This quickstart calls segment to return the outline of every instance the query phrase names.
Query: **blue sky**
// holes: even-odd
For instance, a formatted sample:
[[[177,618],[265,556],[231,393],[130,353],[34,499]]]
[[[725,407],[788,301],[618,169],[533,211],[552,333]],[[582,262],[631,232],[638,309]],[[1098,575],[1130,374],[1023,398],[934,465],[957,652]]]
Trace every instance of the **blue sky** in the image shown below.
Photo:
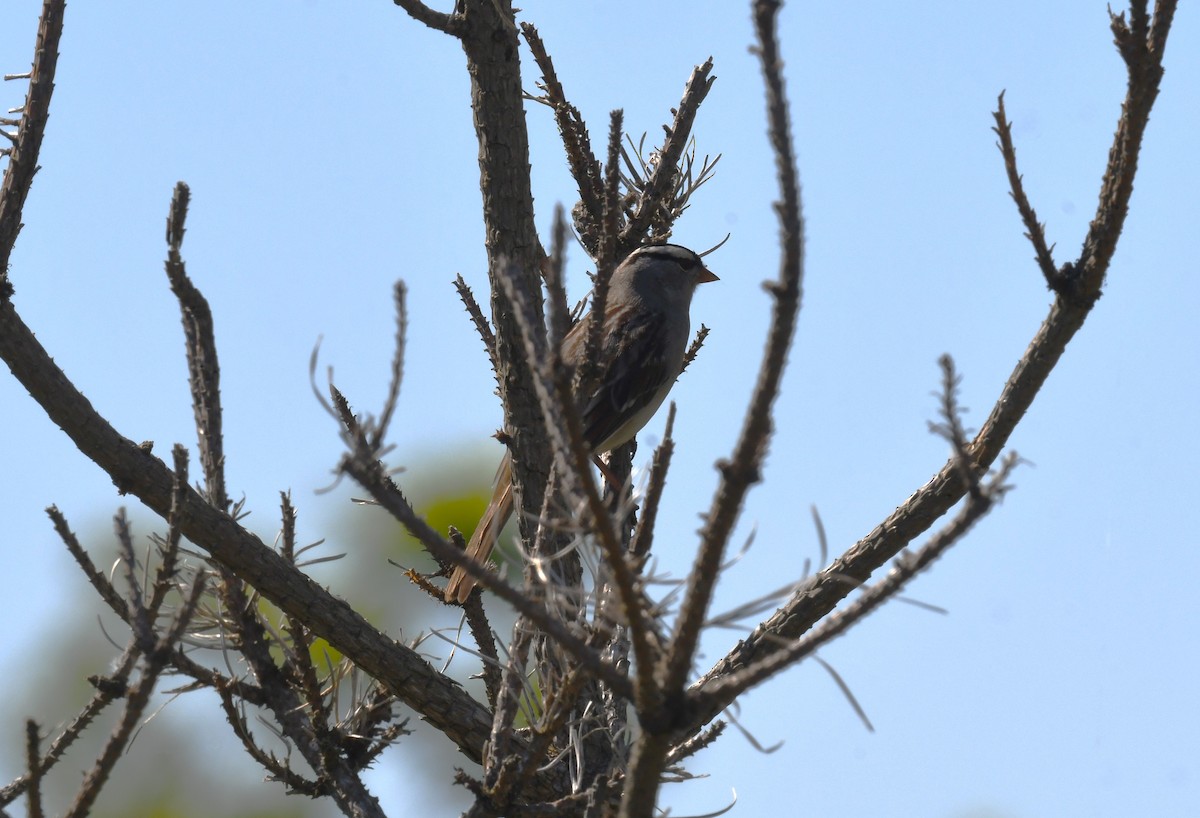
[[[435,458],[460,460],[490,480],[500,413],[485,358],[450,284],[460,271],[480,293],[485,282],[476,154],[462,50],[386,3],[71,4],[48,134],[11,270],[18,310],[101,413],[131,439],[194,445],[178,314],[162,273],[164,219],[173,184],[182,178],[194,191],[184,258],[214,310],[222,363],[230,493],[245,494],[257,530],[271,536],[279,489],[292,489],[305,538],[336,537],[347,494],[317,495],[340,451],[335,429],[310,396],[306,364],[316,338],[350,399],[369,409],[381,400],[392,347],[391,281],[409,283],[410,342],[393,458],[415,485]],[[674,815],[705,813],[738,798],[737,814],[1023,818],[1042,816],[1194,815],[1200,803],[1200,717],[1195,706],[1198,539],[1194,522],[1199,291],[1194,237],[1200,188],[1200,21],[1184,3],[1168,46],[1167,71],[1146,139],[1129,218],[1103,297],[1011,442],[1027,460],[1007,501],[909,591],[949,616],[895,603],[822,653],[850,685],[877,729],[867,734],[822,668],[808,662],[745,698],[738,719],[762,744],[786,743],[768,756],[731,734],[692,765],[709,778],[664,790]],[[763,484],[752,496],[738,536],[756,535],[751,553],[730,571],[715,608],[725,609],[798,576],[817,549],[808,508],[817,505],[835,550],[862,537],[943,464],[946,445],[925,430],[936,411],[937,356],[949,351],[961,370],[968,424],[979,425],[1050,302],[1008,192],[990,115],[1004,89],[1022,173],[1060,262],[1076,255],[1091,216],[1125,83],[1102,1],[992,4],[792,3],[784,9],[782,34],[808,228],[806,296]],[[612,108],[624,107],[627,130],[657,138],[692,66],[713,55],[718,79],[696,123],[700,153],[723,153],[718,174],[679,223],[675,240],[701,249],[733,235],[710,260],[721,281],[698,292],[692,318],[713,328],[702,357],[676,387],[678,456],[657,547],[660,568],[682,575],[690,564],[696,519],[717,482],[711,463],[731,448],[757,364],[769,303],[759,284],[776,270],[773,173],[746,3],[528,2],[522,17],[539,25],[569,95],[599,135]],[[4,514],[6,648],[17,658],[67,618],[93,616],[96,605],[41,511],[56,502],[79,529],[100,529],[122,499],[5,372],[0,379],[0,507]],[[575,201],[548,108],[528,107],[538,225],[547,233],[554,203]],[[32,50],[38,2],[14,0],[0,8],[0,57],[5,73],[24,70]],[[408,804],[397,753],[372,782],[387,805]],[[740,634],[721,631],[707,638],[705,670]],[[449,807],[449,770],[430,781],[429,803]],[[569,264],[574,293],[583,295],[587,260],[576,250]],[[3,84],[4,107],[18,105],[24,84]],[[1,729],[16,748],[22,725],[15,715]],[[658,440],[661,415],[641,439]]]

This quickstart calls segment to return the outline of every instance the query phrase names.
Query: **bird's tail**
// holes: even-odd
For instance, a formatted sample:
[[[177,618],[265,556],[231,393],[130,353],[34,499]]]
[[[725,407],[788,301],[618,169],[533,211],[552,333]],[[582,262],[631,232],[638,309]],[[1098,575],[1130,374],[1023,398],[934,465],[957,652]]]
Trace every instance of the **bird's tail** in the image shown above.
[[[502,530],[512,514],[513,508],[511,455],[506,454],[498,470],[492,497],[484,514],[474,531],[466,551],[467,556],[480,565],[486,565]],[[462,567],[456,567],[444,592],[446,602],[465,602],[475,586],[474,582]]]

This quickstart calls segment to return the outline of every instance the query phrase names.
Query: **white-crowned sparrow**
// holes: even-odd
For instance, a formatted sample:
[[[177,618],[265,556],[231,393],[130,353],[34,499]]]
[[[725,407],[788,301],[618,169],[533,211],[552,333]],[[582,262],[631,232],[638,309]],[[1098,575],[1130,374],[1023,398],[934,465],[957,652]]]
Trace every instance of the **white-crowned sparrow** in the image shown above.
[[[695,252],[674,244],[645,245],[627,256],[613,272],[607,297],[596,386],[579,400],[585,439],[594,454],[605,453],[631,440],[657,411],[680,373],[690,334],[689,307],[697,284],[718,280]],[[498,471],[493,496],[470,541],[466,554],[479,563],[485,563],[513,509],[511,457],[506,453]],[[562,352],[565,363],[573,367],[582,364],[589,316],[578,322],[563,339]],[[465,601],[475,584],[462,568],[456,568],[445,590],[446,601]]]

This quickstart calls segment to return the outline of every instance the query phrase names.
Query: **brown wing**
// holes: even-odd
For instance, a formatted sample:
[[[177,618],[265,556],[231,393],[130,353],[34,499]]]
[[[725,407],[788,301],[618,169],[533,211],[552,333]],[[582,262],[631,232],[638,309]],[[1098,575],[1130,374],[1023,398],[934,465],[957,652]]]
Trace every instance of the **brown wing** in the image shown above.
[[[600,352],[601,367],[597,389],[580,401],[586,439],[593,449],[610,439],[660,395],[662,389],[677,378],[680,361],[676,360],[661,315],[653,311],[624,319],[621,332],[605,332],[609,342]]]

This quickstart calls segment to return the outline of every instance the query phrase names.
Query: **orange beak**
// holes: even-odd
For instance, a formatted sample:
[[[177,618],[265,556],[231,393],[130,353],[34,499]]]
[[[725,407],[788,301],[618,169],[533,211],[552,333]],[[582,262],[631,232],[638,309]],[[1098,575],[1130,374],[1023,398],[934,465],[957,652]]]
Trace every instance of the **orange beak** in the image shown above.
[[[702,272],[697,276],[697,284],[712,282],[720,279],[706,267],[702,267]]]

